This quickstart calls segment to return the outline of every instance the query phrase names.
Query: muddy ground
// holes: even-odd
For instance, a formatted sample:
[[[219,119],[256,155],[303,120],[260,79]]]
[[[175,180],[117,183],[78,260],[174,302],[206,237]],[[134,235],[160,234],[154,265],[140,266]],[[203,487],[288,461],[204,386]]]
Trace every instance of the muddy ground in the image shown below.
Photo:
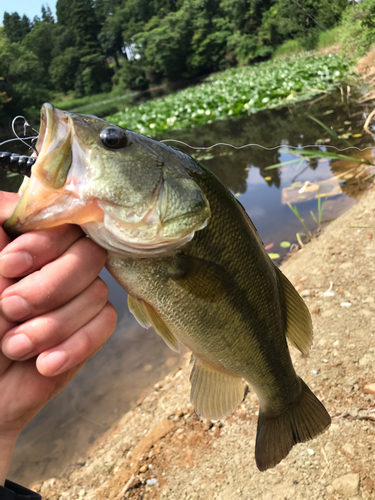
[[[291,347],[295,369],[324,403],[332,417],[332,424],[329,430],[315,440],[295,446],[287,458],[273,469],[262,473],[255,466],[254,451],[258,405],[256,394],[250,390],[244,401],[231,417],[215,423],[199,420],[189,402],[189,355],[185,356],[179,369],[155,386],[154,390],[93,446],[85,463],[72,464],[68,477],[51,479],[33,487],[41,492],[46,500],[79,499],[93,500],[110,499],[226,500],[339,499],[344,498],[368,500],[375,497],[375,187],[356,205],[326,228],[322,233],[282,265],[282,269],[304,298],[312,314],[315,335],[314,344],[307,358]]]

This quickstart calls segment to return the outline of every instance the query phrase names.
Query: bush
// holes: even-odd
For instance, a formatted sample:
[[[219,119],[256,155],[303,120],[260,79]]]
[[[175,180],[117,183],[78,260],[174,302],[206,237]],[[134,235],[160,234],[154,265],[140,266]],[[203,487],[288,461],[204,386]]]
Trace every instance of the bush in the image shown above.
[[[146,90],[149,85],[148,79],[146,77],[145,72],[138,60],[128,60],[122,62],[121,67],[115,74],[113,80],[116,87],[134,90]]]
[[[364,55],[375,43],[375,0],[368,0],[363,3],[357,3],[355,8],[350,7],[344,12],[343,19],[341,26],[341,35],[342,49],[344,53],[353,55],[353,57],[358,58]]]
[[[341,26],[337,26],[327,31],[322,31],[319,36],[317,46],[318,50],[319,49],[331,46],[337,44],[341,42],[341,33],[342,29]]]
[[[298,40],[288,40],[276,49],[274,54],[274,58],[298,53],[303,51],[304,49],[301,44]]]

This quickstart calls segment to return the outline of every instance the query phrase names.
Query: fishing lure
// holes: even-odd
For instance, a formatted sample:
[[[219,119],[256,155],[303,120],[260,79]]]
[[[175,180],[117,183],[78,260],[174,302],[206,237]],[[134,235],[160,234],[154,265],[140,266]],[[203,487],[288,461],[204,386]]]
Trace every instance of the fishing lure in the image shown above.
[[[20,155],[15,153],[5,152],[0,151],[0,167],[8,171],[29,177],[31,176],[31,169],[38,158],[25,155]]]

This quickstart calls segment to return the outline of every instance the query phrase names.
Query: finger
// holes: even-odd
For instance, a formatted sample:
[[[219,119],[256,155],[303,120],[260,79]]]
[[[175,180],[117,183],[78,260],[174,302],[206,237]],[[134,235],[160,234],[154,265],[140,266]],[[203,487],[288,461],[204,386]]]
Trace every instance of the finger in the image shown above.
[[[5,220],[9,218],[13,211],[19,197],[17,194],[4,192],[0,191],[0,251],[12,240],[5,232],[1,226]]]
[[[0,254],[0,274],[7,277],[20,277],[38,270],[48,263],[56,259],[64,253],[75,241],[84,236],[84,232],[78,226],[65,224],[48,230],[44,230],[27,233],[20,236],[6,246]]]
[[[51,311],[65,304],[84,290],[91,282],[95,280],[105,263],[106,253],[103,249],[87,238],[81,238],[72,245],[61,257],[43,267],[40,271],[33,273],[5,290],[0,297],[0,309],[5,317],[11,321],[22,321]]]
[[[78,365],[93,355],[104,344],[115,329],[117,314],[111,303],[107,302],[106,306],[102,310],[93,320],[88,323],[73,335],[54,348],[44,352],[39,355],[36,362],[37,370],[44,376],[51,377],[65,372]]]
[[[15,360],[25,360],[53,347],[61,343],[98,315],[105,306],[108,298],[108,286],[98,277],[91,285],[80,294],[63,306],[50,313],[32,319],[22,324],[17,326],[7,333],[3,339],[1,346],[3,353],[9,358]]]
[[[15,326],[14,322],[9,321],[1,312],[1,309],[0,311],[0,340],[6,332]],[[0,275],[0,294],[8,287],[12,285],[15,281],[7,278],[5,278]],[[1,362],[0,364],[0,372],[1,370]]]
[[[0,205],[1,209],[0,218],[0,225],[2,225],[12,214],[17,203],[19,198],[19,194],[0,191]]]

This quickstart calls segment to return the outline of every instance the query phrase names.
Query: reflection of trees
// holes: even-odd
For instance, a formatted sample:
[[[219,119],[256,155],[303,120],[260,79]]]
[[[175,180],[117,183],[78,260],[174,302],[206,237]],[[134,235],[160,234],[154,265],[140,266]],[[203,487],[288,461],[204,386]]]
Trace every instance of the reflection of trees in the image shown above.
[[[352,198],[357,199],[361,196],[361,192],[373,183],[373,179],[369,176],[370,172],[374,172],[374,168],[369,169],[360,164],[357,164],[350,161],[341,160],[337,161],[331,161],[330,166],[332,174],[345,182],[341,184],[341,188],[344,193]],[[361,158],[367,158],[371,161],[373,161],[371,149],[360,153]],[[346,178],[349,174],[353,177]],[[357,152],[356,157],[360,154]]]
[[[323,139],[331,137],[322,127],[307,116],[309,114],[317,118],[327,126],[335,130],[343,126],[344,121],[350,119],[351,107],[358,109],[359,105],[354,102],[350,104],[341,102],[340,93],[336,92],[314,104],[302,103],[289,108],[262,111],[252,115],[235,120],[220,121],[203,126],[182,131],[172,131],[162,138],[174,138],[195,146],[209,146],[219,142],[229,143],[239,146],[250,143],[270,147],[282,144],[302,147],[306,145],[313,144],[319,139]],[[232,154],[225,156],[218,155],[228,153],[228,148],[218,147],[209,152],[215,157],[207,161],[201,160],[233,191],[243,193],[246,189],[246,180],[249,173],[244,169],[248,166],[259,168],[261,177],[271,177],[271,180],[265,181],[269,185],[280,186],[280,174],[279,169],[266,170],[266,167],[280,162],[280,156],[278,150],[268,151],[258,147],[251,147],[240,150],[229,149]],[[314,159],[309,162],[309,168],[315,170],[319,163]],[[194,151],[181,145],[175,145],[191,155]],[[335,112],[326,115],[324,113],[334,108]],[[343,145],[335,144],[338,148]]]

